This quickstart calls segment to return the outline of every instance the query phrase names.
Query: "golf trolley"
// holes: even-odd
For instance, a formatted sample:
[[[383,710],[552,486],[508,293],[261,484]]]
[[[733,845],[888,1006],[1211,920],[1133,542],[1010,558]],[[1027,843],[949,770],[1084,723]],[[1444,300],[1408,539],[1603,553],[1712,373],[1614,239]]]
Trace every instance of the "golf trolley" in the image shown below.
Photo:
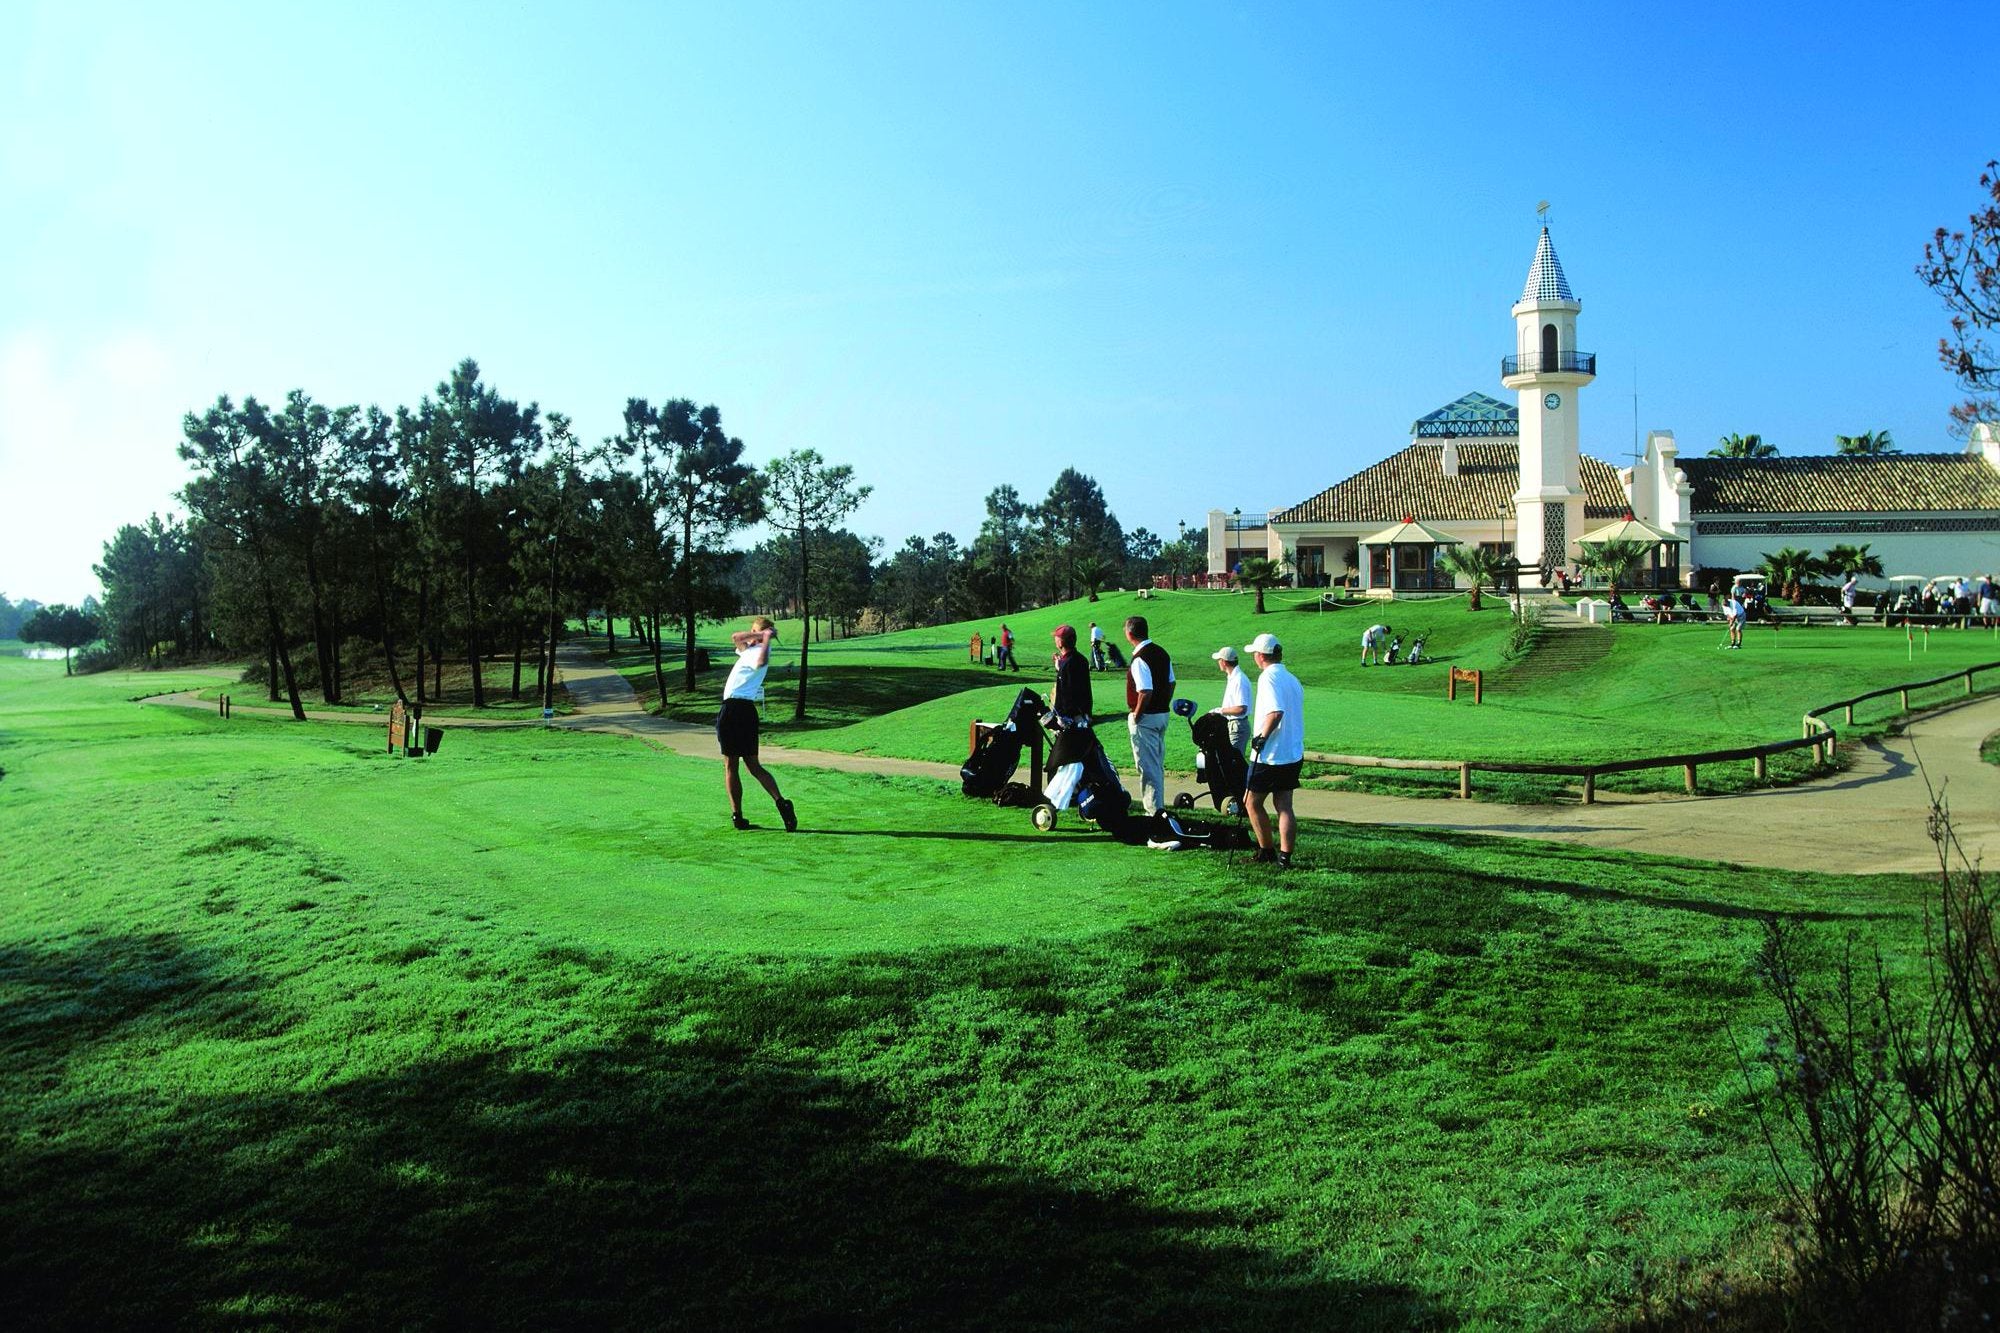
[[[1213,808],[1231,816],[1243,814],[1242,802],[1248,773],[1248,763],[1229,741],[1227,719],[1217,713],[1197,713],[1193,699],[1183,697],[1175,700],[1171,706],[1175,714],[1189,720],[1191,737],[1197,749],[1196,776],[1203,784]],[[1176,795],[1173,803],[1176,809],[1191,810],[1199,799],[1196,793],[1184,791]]]
[[[1109,832],[1117,832],[1129,816],[1131,797],[1125,792],[1095,730],[1089,726],[1055,727],[1053,716],[1045,716],[1043,722],[1051,731],[1047,778],[1042,799],[1031,808],[1031,821],[1036,829],[1046,832],[1056,828],[1060,810],[1073,806],[1083,819]]]

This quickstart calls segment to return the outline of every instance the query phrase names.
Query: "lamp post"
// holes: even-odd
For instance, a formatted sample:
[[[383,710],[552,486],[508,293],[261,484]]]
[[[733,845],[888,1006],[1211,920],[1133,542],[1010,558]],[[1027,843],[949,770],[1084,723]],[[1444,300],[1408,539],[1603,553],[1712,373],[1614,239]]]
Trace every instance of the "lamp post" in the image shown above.
[[[1501,527],[1501,544],[1504,562],[1504,575],[1509,581],[1510,608],[1513,618],[1517,620],[1521,617],[1521,591],[1519,583],[1519,561],[1508,545],[1506,537],[1508,519],[1511,507],[1503,501],[1497,512]]]
[[[1240,570],[1240,549],[1241,509],[1238,507],[1232,510],[1232,536],[1230,546],[1230,551],[1226,553],[1226,572],[1234,574]],[[1228,567],[1228,558],[1231,554],[1237,559],[1237,564],[1233,567]]]
[[[1182,558],[1185,554],[1186,525],[1184,520],[1177,521],[1178,539],[1175,546],[1172,564],[1173,572],[1173,588],[1178,591]]]

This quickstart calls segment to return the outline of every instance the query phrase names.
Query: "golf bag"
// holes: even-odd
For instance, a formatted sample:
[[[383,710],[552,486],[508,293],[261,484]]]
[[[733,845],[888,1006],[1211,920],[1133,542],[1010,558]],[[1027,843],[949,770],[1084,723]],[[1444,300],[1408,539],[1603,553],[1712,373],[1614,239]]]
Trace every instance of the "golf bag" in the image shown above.
[[[1169,810],[1148,824],[1146,845],[1155,849],[1172,850],[1204,850],[1229,851],[1247,849],[1255,844],[1248,831],[1237,825],[1199,821]]]
[[[1131,802],[1094,729],[1081,727],[1056,730],[1048,759],[1048,778],[1043,800],[1033,808],[1031,818],[1035,826],[1045,832],[1054,827],[1058,812],[1073,805],[1084,820],[1116,833],[1127,821]]]
[[[1046,706],[1035,690],[1023,688],[1019,693],[1003,722],[980,733],[973,749],[961,770],[962,792],[969,797],[988,799],[1000,794],[1013,777],[1020,763],[1021,752],[1032,727],[1037,726]]]
[[[1121,671],[1127,668],[1127,662],[1122,652],[1115,643],[1107,639],[1105,643],[1105,647],[1113,667]]]
[[[1241,813],[1249,765],[1229,741],[1227,719],[1216,713],[1195,713],[1192,699],[1175,700],[1174,709],[1189,720],[1191,737],[1197,749],[1196,774],[1203,784],[1214,809],[1232,814]],[[1194,808],[1197,798],[1194,793],[1185,792],[1175,795],[1174,806],[1182,810]]]
[[[1404,664],[1415,665],[1424,661],[1425,637],[1420,635],[1414,639],[1407,656]]]
[[[1398,664],[1402,641],[1401,635],[1392,638],[1384,658],[1384,663],[1389,665]]]

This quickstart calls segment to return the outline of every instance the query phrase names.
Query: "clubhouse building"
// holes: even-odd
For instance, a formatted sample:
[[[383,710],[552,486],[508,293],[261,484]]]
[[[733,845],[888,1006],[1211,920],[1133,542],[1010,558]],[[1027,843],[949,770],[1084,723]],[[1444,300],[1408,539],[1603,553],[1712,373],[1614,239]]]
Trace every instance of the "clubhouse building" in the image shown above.
[[[1245,554],[1283,558],[1302,586],[1321,586],[1355,577],[1363,591],[1385,596],[1449,592],[1454,580],[1438,566],[1439,553],[1455,544],[1481,544],[1518,559],[1523,587],[1549,586],[1557,568],[1574,568],[1588,544],[1633,537],[1650,545],[1637,586],[1680,587],[1698,584],[1701,569],[1755,569],[1765,553],[1787,545],[1820,552],[1835,544],[1868,545],[1890,574],[1965,575],[2000,571],[2000,428],[1978,425],[1968,452],[1851,456],[1813,455],[1759,459],[1681,458],[1671,431],[1653,431],[1634,465],[1620,468],[1580,452],[1578,397],[1596,376],[1595,355],[1578,349],[1577,318],[1581,311],[1544,226],[1521,297],[1514,305],[1515,350],[1501,361],[1500,384],[1517,397],[1517,406],[1474,391],[1415,420],[1408,447],[1312,496],[1264,515],[1209,511],[1209,573],[1231,572]]]

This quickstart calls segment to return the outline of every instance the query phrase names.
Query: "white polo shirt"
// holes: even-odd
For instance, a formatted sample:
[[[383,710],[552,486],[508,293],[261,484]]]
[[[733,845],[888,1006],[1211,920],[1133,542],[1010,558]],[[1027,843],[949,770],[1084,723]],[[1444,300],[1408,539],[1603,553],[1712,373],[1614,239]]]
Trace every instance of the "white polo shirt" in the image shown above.
[[[1225,679],[1225,687],[1220,706],[1224,710],[1239,707],[1248,710],[1252,707],[1254,687],[1247,674],[1238,666],[1232,666]]]
[[[760,703],[764,701],[764,684],[768,669],[768,645],[755,645],[740,652],[726,682],[722,697],[726,700],[739,699]]]
[[[1289,764],[1303,760],[1303,684],[1280,662],[1274,662],[1262,670],[1257,682],[1255,703],[1252,712],[1253,736],[1261,733],[1265,717],[1272,712],[1283,712],[1282,720],[1256,756],[1258,762],[1268,765]]]

